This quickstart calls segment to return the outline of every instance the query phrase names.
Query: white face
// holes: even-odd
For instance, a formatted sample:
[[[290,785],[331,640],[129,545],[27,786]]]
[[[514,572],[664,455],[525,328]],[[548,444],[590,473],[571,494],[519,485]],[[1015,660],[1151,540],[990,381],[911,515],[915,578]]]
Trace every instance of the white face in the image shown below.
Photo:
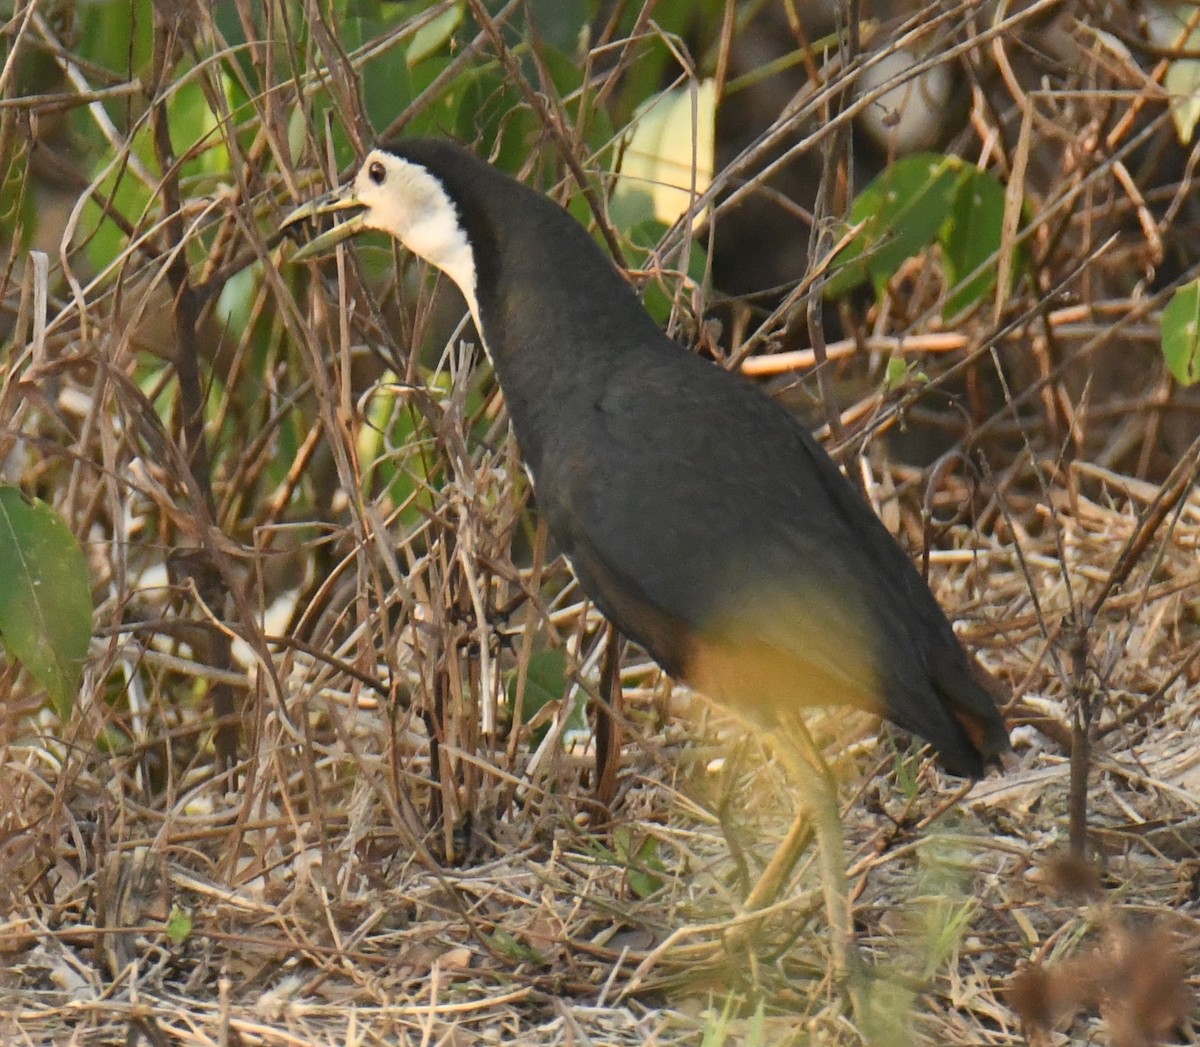
[[[389,233],[413,253],[446,273],[462,291],[477,327],[481,331],[476,292],[476,273],[472,250],[455,207],[437,178],[423,167],[377,149],[368,154],[354,181],[354,197],[367,209],[362,217],[363,226]]]

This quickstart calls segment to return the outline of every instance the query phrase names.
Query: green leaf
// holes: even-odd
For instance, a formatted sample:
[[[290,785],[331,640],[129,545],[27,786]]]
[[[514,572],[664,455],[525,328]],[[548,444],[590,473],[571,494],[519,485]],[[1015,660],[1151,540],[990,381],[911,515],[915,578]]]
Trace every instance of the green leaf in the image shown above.
[[[67,719],[72,708],[90,638],[92,608],[86,563],[79,545],[59,516],[42,501],[27,502],[16,488],[0,488],[0,633],[10,654],[21,662],[40,686],[45,688],[61,719]]]
[[[0,237],[10,240],[20,238],[20,248],[26,249],[31,245],[33,236],[38,227],[38,204],[37,195],[33,190],[34,181],[29,178],[28,150],[19,149],[10,154],[7,171],[0,175]]]
[[[1183,386],[1189,386],[1200,381],[1200,303],[1200,280],[1194,280],[1178,289],[1163,311],[1161,322],[1161,340],[1163,357],[1172,376]]]
[[[406,62],[410,69],[426,58],[446,48],[452,36],[462,22],[464,14],[464,4],[458,3],[450,7],[421,27],[413,36],[406,51]]]
[[[521,723],[528,723],[550,702],[562,699],[568,690],[566,651],[560,649],[549,649],[534,652],[530,658],[526,676],[524,694],[521,706]],[[514,672],[509,682],[508,695],[511,708],[516,708],[516,691],[518,675]],[[536,732],[533,741],[538,744],[548,729],[548,724]]]
[[[737,1008],[737,998],[731,989],[724,1002],[720,1015],[714,1014],[710,1009],[706,1016],[708,1022],[700,1047],[726,1047],[730,1042],[731,1027]],[[758,1011],[762,1011],[762,1001],[760,1000]]]
[[[578,50],[585,33],[594,20],[598,6],[595,0],[530,0],[532,20],[542,41],[564,52],[573,52]]]
[[[645,836],[635,848],[633,834],[628,826],[621,826],[614,831],[613,840],[618,860],[625,868],[629,884],[637,897],[646,899],[662,888],[666,869],[658,854],[658,840],[652,836]]]
[[[583,85],[583,68],[579,59],[573,55],[552,47],[542,47],[540,67],[545,72],[539,72],[539,66],[529,54],[522,64],[530,77],[539,78],[547,72],[559,96],[564,99],[565,106],[573,121],[583,122],[592,118],[596,111],[587,98],[581,108],[578,93]]]
[[[1190,145],[1197,122],[1200,120],[1200,61],[1193,59],[1179,59],[1170,63],[1164,77],[1164,87],[1170,98],[1170,111],[1180,143]]]
[[[218,297],[215,310],[218,319],[230,335],[236,337],[250,326],[254,315],[254,309],[261,285],[263,266],[261,262],[255,262],[230,277],[225,283]]]
[[[171,95],[167,108],[174,149],[178,155],[191,154],[194,148],[199,148],[198,154],[191,157],[183,168],[185,176],[206,175],[227,175],[231,168],[228,150],[217,132],[218,120],[211,108],[203,89],[197,81],[191,80],[178,86]]]
[[[920,758],[916,751],[919,747],[911,744],[907,750],[903,750],[898,747],[893,736],[891,740],[894,752],[893,767],[898,787],[897,792],[909,802],[914,800],[918,792],[917,772],[920,762]]]
[[[392,507],[403,508],[398,519],[402,524],[415,525],[421,516],[421,508],[410,500],[420,486],[440,486],[439,477],[429,475],[429,460],[420,445],[417,426],[417,416],[411,404],[403,394],[400,377],[388,370],[380,378],[366,403],[366,423],[359,432],[357,443],[358,457],[363,469],[363,490],[373,499],[376,491],[386,491]]]
[[[191,934],[193,927],[193,919],[191,914],[177,905],[172,905],[166,926],[166,936],[172,945],[177,946],[183,943]]]
[[[411,82],[411,62],[400,61],[394,53],[386,52],[375,56],[364,64],[360,72],[360,87],[369,122],[374,127],[381,130],[389,126],[409,105],[414,95]],[[357,46],[366,45],[385,30],[379,17],[360,17],[349,19],[345,26],[353,28]]]
[[[996,265],[1002,242],[1005,205],[1005,186],[991,173],[977,169],[958,158],[923,152],[901,159],[874,179],[853,202],[845,229],[859,228],[834,261],[824,294],[831,297],[842,295],[869,279],[880,295],[903,264],[937,242],[941,247],[950,292],[942,313],[948,320],[980,302],[995,289]],[[1018,252],[1015,268],[1018,272],[1025,264],[1023,253]]]
[[[1190,145],[1197,124],[1200,120],[1200,60],[1193,58],[1180,58],[1169,62],[1164,78],[1164,87],[1169,97],[1169,108],[1180,143]],[[1193,52],[1200,47],[1200,27],[1188,28],[1194,8],[1191,3],[1167,7],[1158,7],[1148,15],[1147,29],[1153,42],[1181,52]]]
[[[943,309],[943,317],[949,319],[974,306],[993,291],[996,281],[996,266],[1001,245],[1005,206],[1005,188],[992,173],[967,166],[960,177],[948,220],[941,229],[938,239],[943,248],[947,282],[952,291]],[[989,264],[956,290],[957,285],[990,260]]]
[[[136,229],[144,225],[149,210],[155,202],[154,193],[127,168],[112,169],[100,182],[100,193],[107,195],[109,207],[124,217],[128,225]],[[86,245],[87,260],[99,271],[106,269],[128,246],[126,234],[119,225],[106,215],[94,196],[89,195],[84,208],[83,228],[91,232]],[[152,144],[148,133],[144,130],[133,137],[134,153],[144,162],[152,166]]]
[[[711,184],[715,159],[715,115],[716,93],[714,80],[707,80],[697,85],[666,90],[640,106],[624,136],[624,147],[613,159],[620,159],[621,165],[611,199],[611,214],[618,227],[626,231],[652,218],[669,226],[687,212],[692,203],[692,190],[701,195]]]
[[[520,940],[507,930],[497,927],[492,933],[484,935],[497,951],[514,962],[521,963],[530,962],[540,965],[545,965],[548,961],[547,956],[531,944]]]
[[[884,383],[886,391],[891,392],[904,385],[908,377],[908,364],[903,357],[896,355],[891,355],[888,360],[885,370],[885,378]]]
[[[136,75],[148,68],[152,55],[154,19],[153,0],[101,0],[96,3],[72,5],[78,20],[76,32],[79,54],[121,76]]]
[[[626,63],[613,107],[614,118],[621,127],[641,103],[655,95],[678,69],[678,41],[672,40],[673,36],[683,37],[700,25],[713,25],[713,18],[720,18],[724,7],[724,0],[657,0],[653,9],[654,32],[642,32],[636,42],[635,58]],[[642,18],[640,5],[622,5],[618,35],[631,33]]]
[[[832,297],[847,293],[869,278],[880,294],[903,263],[931,245],[950,215],[964,162],[958,158],[929,153],[918,153],[900,160],[876,177],[856,198],[850,209],[848,229],[861,224],[861,228],[835,261],[833,272],[825,286],[825,295]]]
[[[537,125],[532,113],[501,68],[497,65],[485,64],[469,70],[448,86],[445,94],[447,123],[444,128],[463,141],[481,140],[493,143],[499,141],[499,152],[495,159],[496,165],[505,171],[515,171],[529,155],[529,139],[526,134]]]

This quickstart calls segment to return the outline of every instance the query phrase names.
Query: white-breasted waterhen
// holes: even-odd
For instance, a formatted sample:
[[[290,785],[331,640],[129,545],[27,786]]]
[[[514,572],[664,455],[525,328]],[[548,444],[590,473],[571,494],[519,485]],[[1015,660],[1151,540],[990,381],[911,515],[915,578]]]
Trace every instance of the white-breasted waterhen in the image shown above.
[[[284,225],[336,211],[345,219],[296,254],[308,259],[361,230],[382,230],[453,279],[463,294],[494,369],[548,529],[569,560],[583,590],[621,631],[644,646],[666,671],[773,736],[781,758],[810,788],[836,959],[844,960],[850,930],[835,792],[798,714],[804,707],[838,702],[871,710],[930,742],[949,772],[975,778],[1010,745],[994,700],[976,680],[964,652],[931,592],[892,536],[813,438],[785,409],[751,384],[675,344],[656,324],[602,249],[561,206],[449,141],[416,139],[373,149],[350,184],[291,213]]]

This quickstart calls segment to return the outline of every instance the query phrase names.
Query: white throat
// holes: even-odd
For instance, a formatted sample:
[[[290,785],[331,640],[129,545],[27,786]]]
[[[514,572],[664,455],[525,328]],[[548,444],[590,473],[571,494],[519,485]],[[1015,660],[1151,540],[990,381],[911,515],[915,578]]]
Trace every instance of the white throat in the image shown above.
[[[377,149],[369,155],[356,179],[356,196],[368,208],[364,224],[392,235],[414,254],[441,270],[455,282],[465,298],[476,327],[482,338],[482,327],[479,313],[476,270],[472,249],[456,207],[437,178],[421,166]],[[380,186],[370,176],[373,161],[384,163],[387,174],[386,181]]]

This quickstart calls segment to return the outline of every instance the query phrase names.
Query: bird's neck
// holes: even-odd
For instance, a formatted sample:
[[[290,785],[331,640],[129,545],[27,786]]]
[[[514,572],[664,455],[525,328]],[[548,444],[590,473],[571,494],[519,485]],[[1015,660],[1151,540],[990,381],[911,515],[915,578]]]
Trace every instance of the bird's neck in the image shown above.
[[[476,321],[496,371],[517,436],[534,469],[561,422],[578,412],[593,410],[609,376],[643,354],[658,351],[665,338],[629,286],[600,251],[584,257],[554,258],[554,251],[533,247],[512,253],[501,270],[505,275],[494,285],[495,293],[481,294]]]
[[[470,246],[469,281],[461,273],[449,272],[463,291],[500,383],[516,433],[533,468],[574,412],[592,410],[610,375],[645,354],[657,352],[666,339],[607,255],[569,213],[547,197],[484,168],[472,169],[480,184],[455,193],[457,212]]]

